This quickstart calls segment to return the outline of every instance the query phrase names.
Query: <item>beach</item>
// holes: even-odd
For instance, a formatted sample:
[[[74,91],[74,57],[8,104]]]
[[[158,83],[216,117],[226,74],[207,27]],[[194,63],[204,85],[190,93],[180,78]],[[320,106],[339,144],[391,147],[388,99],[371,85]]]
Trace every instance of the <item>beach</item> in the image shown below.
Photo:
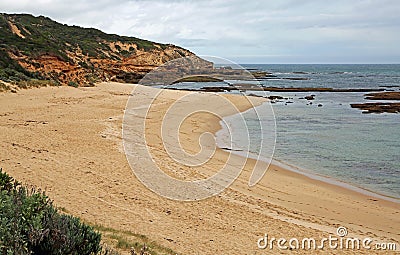
[[[283,252],[279,248],[261,250],[257,246],[257,241],[264,236],[279,238],[311,238],[320,239],[336,234],[336,229],[340,226],[346,227],[349,236],[362,238],[369,237],[380,242],[394,242],[398,245],[400,238],[400,205],[374,196],[370,196],[304,176],[272,164],[265,175],[257,185],[249,187],[248,182],[252,167],[257,162],[252,159],[245,159],[246,164],[238,179],[228,188],[218,195],[195,202],[174,201],[155,194],[143,185],[134,174],[125,156],[122,140],[122,126],[124,111],[129,95],[136,85],[113,83],[102,83],[92,87],[50,87],[0,94],[0,167],[18,180],[42,188],[54,201],[55,205],[91,224],[97,224],[123,231],[130,231],[145,235],[151,240],[182,254],[262,254]],[[146,127],[146,141],[157,165],[169,175],[182,180],[193,180],[212,176],[224,163],[230,153],[217,148],[211,160],[201,167],[185,167],[170,159],[164,149],[160,133],[160,121],[167,110],[177,99],[192,92],[163,90],[152,107]],[[216,133],[221,127],[216,116],[200,112],[183,122],[179,130],[179,135],[182,147],[192,154],[199,150],[199,136],[205,132]],[[224,110],[214,98],[216,94],[202,93],[192,93],[191,101],[194,110],[203,104],[219,108],[223,117],[236,113],[230,109]],[[253,97],[251,104],[247,98],[237,95],[224,96],[242,112],[256,105],[262,104],[264,99]],[[157,88],[140,87],[143,94],[135,95],[135,103],[139,106],[148,100],[147,95]],[[362,250],[340,250],[340,253],[370,254],[378,251]],[[212,148],[216,145],[214,139],[204,139],[204,146]],[[338,254],[337,250],[312,251],[312,252]],[[230,154],[233,160],[243,161],[242,156]],[[148,164],[139,162],[136,166],[145,168]],[[298,249],[297,253],[310,253],[310,251]],[[172,132],[173,127],[165,127]]]

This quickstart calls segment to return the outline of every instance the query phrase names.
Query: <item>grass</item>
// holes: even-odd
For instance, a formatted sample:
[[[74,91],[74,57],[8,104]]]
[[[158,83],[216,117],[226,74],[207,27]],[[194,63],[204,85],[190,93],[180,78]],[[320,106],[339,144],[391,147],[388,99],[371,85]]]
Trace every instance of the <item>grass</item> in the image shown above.
[[[66,50],[73,51],[78,47],[81,49],[83,54],[93,57],[105,57],[103,51],[111,51],[107,43],[118,41],[124,43],[136,44],[138,48],[147,51],[154,49],[158,45],[162,45],[153,42],[133,37],[121,36],[113,34],[107,34],[97,29],[91,28],[84,28],[77,26],[70,26],[58,23],[48,18],[41,16],[37,17],[27,14],[0,14],[0,27],[9,28],[8,22],[11,21],[20,29],[25,38],[20,38],[7,29],[1,29],[0,34],[4,45],[10,47],[14,47],[21,51],[26,55],[31,56],[46,54],[54,55],[65,61],[73,61],[66,55]],[[135,52],[128,52],[123,53],[129,55]]]
[[[131,231],[119,230],[97,224],[91,224],[73,216],[68,214],[68,210],[63,207],[56,207],[50,199],[44,192],[34,187],[27,188],[6,173],[0,169],[0,254],[82,254],[117,255],[119,250],[128,251],[132,254],[150,255],[173,254],[177,254],[172,250],[160,245],[150,239],[144,235],[135,233]],[[71,253],[67,252],[71,248]]]
[[[14,93],[21,89],[39,88],[42,87],[60,86],[60,84],[54,81],[50,80],[42,80],[32,79],[30,80],[14,81],[8,82],[4,82],[0,80],[0,92],[3,92],[10,91]]]
[[[11,87],[5,83],[1,81],[0,82],[0,92],[7,91],[11,90]]]
[[[92,224],[88,223],[95,229],[103,234],[103,237],[111,242],[116,243],[115,245],[116,249],[129,250],[133,247],[138,253],[142,249],[144,245],[147,247],[147,253],[153,255],[160,255],[171,254],[175,255],[177,253],[171,249],[163,246],[151,240],[146,236],[142,234],[135,233],[131,231],[121,230],[114,229],[112,228],[97,224]]]
[[[79,87],[79,84],[73,81],[69,81],[71,82],[68,82],[68,86],[74,87],[77,88]]]
[[[60,84],[54,81],[50,80],[46,80],[30,79],[32,80],[22,81],[16,82],[16,85],[20,88],[24,89],[35,88],[51,86],[60,86]]]
[[[108,237],[111,239],[117,240],[116,248],[123,249],[131,249],[132,247],[136,247],[137,249],[138,243],[136,242],[131,242],[126,238],[122,236],[116,234],[112,234],[107,236]]]

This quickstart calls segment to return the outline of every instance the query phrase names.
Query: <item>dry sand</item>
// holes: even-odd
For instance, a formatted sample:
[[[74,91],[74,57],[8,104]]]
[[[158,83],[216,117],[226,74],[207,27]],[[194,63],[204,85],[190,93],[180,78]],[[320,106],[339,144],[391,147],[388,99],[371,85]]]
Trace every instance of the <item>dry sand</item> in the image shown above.
[[[312,179],[276,166],[271,166],[259,184],[251,188],[247,185],[251,167],[255,162],[249,159],[243,172],[235,183],[219,195],[196,202],[183,202],[166,199],[147,189],[134,175],[124,154],[122,143],[122,121],[125,105],[134,85],[103,83],[91,88],[56,87],[24,90],[14,93],[0,93],[0,167],[17,179],[44,188],[57,205],[64,208],[70,213],[87,221],[122,230],[127,230],[146,235],[151,239],[182,254],[259,254],[280,253],[280,249],[262,250],[257,249],[257,240],[266,233],[271,237],[288,239],[310,237],[318,239],[334,234],[337,226],[346,226],[350,236],[368,237],[387,242],[400,242],[400,205]],[[169,159],[160,140],[160,117],[176,99],[190,92],[176,91],[163,91],[161,96],[151,109],[146,128],[147,141],[158,165],[171,176],[186,180],[202,178],[212,175],[225,160],[228,153],[218,149],[210,162],[201,167],[185,167]],[[199,149],[198,136],[205,131],[216,132],[220,127],[217,117],[199,113],[186,120],[180,130],[180,137],[184,148],[194,153]],[[193,105],[210,104],[220,107],[212,94],[199,93],[192,99]],[[243,96],[226,96],[242,111],[252,106]],[[323,253],[361,253],[370,254],[376,251],[346,251],[328,250]],[[146,92],[136,96],[138,106],[145,102]],[[214,146],[212,139],[206,141],[208,146]],[[229,115],[233,111],[227,110],[222,114]],[[256,104],[261,103],[260,99],[254,98]],[[155,89],[145,87],[144,92]],[[144,163],[136,167],[147,167]]]

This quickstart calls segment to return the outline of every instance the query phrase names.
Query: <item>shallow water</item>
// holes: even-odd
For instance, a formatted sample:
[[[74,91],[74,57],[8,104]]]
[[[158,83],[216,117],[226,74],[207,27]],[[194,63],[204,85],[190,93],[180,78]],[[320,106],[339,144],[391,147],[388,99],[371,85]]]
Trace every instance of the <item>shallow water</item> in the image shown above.
[[[358,110],[349,107],[348,101],[355,100],[361,96],[359,93],[314,93],[316,97],[314,105],[306,105],[306,100],[298,99],[304,93],[285,93],[293,103],[289,104],[281,103],[273,104],[276,121],[276,144],[274,154],[274,158],[300,168],[309,170],[315,173],[333,177],[339,180],[370,190],[383,194],[400,198],[400,131],[399,124],[400,116],[395,114],[379,114],[369,115],[363,114]],[[257,117],[250,113],[245,113],[244,117],[248,122],[250,136],[260,133],[251,123],[258,122]],[[226,120],[234,127],[240,116],[232,116]],[[240,137],[243,132],[233,129],[232,137]],[[259,148],[253,145],[249,147],[251,152],[258,153]],[[219,135],[223,145],[222,131]],[[317,103],[321,103],[323,107],[317,107]]]
[[[368,102],[364,97],[364,93],[336,93],[318,92],[296,93],[273,92],[269,93],[248,91],[247,94],[278,95],[288,98],[272,105],[276,121],[276,141],[274,153],[274,159],[285,162],[300,169],[306,169],[317,174],[327,176],[375,192],[389,196],[400,198],[400,114],[364,114],[358,109],[351,108],[349,103],[357,103]],[[261,85],[275,87],[313,87],[386,89],[400,91],[400,65],[242,65],[246,68],[262,70],[272,73],[277,78],[260,81]],[[265,121],[250,111],[242,115],[231,116],[225,119],[232,131],[234,140],[230,140],[227,129],[217,133],[219,145],[240,151],[240,154],[246,154],[246,150],[257,154],[260,150],[260,145],[264,146],[260,156],[267,158],[271,156],[273,147],[269,145],[273,138],[271,134],[272,130],[269,125],[270,121]],[[198,88],[205,86],[220,86],[224,83],[187,83],[174,85],[177,87]],[[234,128],[243,116],[249,127],[248,135],[250,140],[249,147],[243,130]],[[315,95],[315,99],[311,102],[301,98],[308,95]],[[307,78],[308,80],[284,80],[280,78]],[[260,141],[262,135],[264,141]],[[265,107],[267,113],[269,108]]]
[[[393,197],[400,198],[400,114],[362,114],[360,110],[351,108],[349,103],[367,102],[364,98],[364,93],[321,93],[316,92],[300,93],[285,93],[275,92],[268,95],[279,95],[289,98],[273,105],[276,121],[276,146],[274,154],[274,158],[300,168],[309,170],[315,173],[325,175],[376,192]],[[271,66],[257,66],[257,68],[272,72],[277,76],[282,75],[293,77],[293,72],[299,71],[307,74],[300,74],[311,79],[306,81],[264,81],[265,86],[287,87],[294,86],[352,88],[378,88],[385,86],[400,85],[400,65],[371,65],[367,66],[363,65],[323,65],[319,66],[299,65],[275,65]],[[312,94],[316,96],[311,105],[306,105],[310,102],[300,98]],[[249,151],[257,152],[258,148],[252,146]],[[250,133],[259,131],[253,131],[250,124]],[[234,117],[229,120],[234,122]],[[253,121],[257,121],[253,115]],[[395,90],[399,88],[389,88]]]

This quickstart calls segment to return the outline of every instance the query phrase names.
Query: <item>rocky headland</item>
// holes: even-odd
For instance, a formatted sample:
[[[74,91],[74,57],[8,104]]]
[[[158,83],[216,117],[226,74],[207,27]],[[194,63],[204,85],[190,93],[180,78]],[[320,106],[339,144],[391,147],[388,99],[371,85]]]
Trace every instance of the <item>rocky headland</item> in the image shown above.
[[[104,33],[94,28],[85,28],[61,24],[43,16],[36,17],[28,14],[0,14],[0,80],[4,82],[2,88],[6,87],[5,83],[17,84],[23,86],[29,86],[31,81],[37,84],[37,80],[44,81],[51,85],[89,86],[101,81],[114,81],[136,83],[147,73],[157,67],[171,60],[187,57],[198,60],[197,66],[211,67],[211,63],[197,57],[194,53],[175,45],[157,43],[137,38]]]

